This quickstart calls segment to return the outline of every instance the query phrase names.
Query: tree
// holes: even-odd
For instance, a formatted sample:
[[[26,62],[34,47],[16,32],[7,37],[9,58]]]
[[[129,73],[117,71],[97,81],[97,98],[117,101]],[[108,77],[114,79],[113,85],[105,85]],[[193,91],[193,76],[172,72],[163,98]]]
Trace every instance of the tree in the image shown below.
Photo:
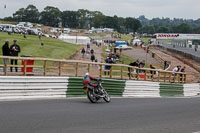
[[[159,27],[157,32],[160,33],[169,33],[169,28],[167,27],[161,26]]]
[[[43,9],[45,10],[41,12],[40,17],[40,22],[45,25],[49,26],[58,27],[59,23],[61,20],[61,12],[58,8],[49,6],[48,6]]]
[[[127,17],[126,20],[125,25],[127,32],[127,33],[131,31],[132,32],[134,33],[142,26],[139,20],[129,17]]]
[[[26,9],[24,11],[24,20],[28,21],[26,22],[30,22],[37,23],[39,20],[39,12],[37,8],[33,5],[28,5]]]
[[[192,31],[191,27],[187,24],[185,23],[183,23],[177,26],[177,32],[180,33],[191,33]]]
[[[90,21],[91,12],[88,10],[83,9],[79,9],[77,12],[79,15],[79,22],[80,28],[88,28],[88,24],[92,23]]]
[[[23,8],[21,8],[13,14],[13,20],[20,22],[21,21],[25,21],[25,17],[24,19],[25,13],[25,9]]]
[[[74,11],[63,11],[61,15],[62,22],[62,26],[64,27],[77,28],[79,27],[79,20],[80,14],[78,12]]]

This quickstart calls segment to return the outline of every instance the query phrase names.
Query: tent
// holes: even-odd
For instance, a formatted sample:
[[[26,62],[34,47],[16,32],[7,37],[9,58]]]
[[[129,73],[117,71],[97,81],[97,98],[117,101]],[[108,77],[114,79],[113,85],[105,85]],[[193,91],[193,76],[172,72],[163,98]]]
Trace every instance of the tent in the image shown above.
[[[143,42],[139,39],[134,39],[133,41],[133,45],[137,44],[138,45],[139,45]]]
[[[63,34],[58,37],[59,39],[64,41],[67,42],[75,44],[81,44],[86,45],[91,42],[89,41],[92,40],[88,37],[84,36],[71,36],[64,34]]]

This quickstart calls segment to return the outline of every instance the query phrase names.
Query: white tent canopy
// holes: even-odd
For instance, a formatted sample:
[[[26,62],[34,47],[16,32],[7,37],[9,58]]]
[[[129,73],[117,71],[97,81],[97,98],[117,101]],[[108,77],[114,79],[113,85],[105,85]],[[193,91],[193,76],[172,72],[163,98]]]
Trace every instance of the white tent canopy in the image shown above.
[[[134,46],[137,42],[137,45],[139,45],[143,42],[139,39],[135,39],[133,40],[133,44]]]
[[[91,42],[89,41],[92,40],[88,37],[84,36],[70,36],[65,34],[63,35],[63,34],[58,37],[59,39],[64,41],[67,42],[75,44],[81,44],[86,45]]]

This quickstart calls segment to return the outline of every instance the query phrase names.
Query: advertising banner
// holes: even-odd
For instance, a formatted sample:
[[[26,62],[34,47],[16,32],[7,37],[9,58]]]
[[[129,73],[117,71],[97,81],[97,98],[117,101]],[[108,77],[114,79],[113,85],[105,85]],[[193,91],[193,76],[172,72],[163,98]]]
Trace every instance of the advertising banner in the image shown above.
[[[156,35],[155,33],[156,39],[172,39],[187,40],[200,40],[200,34],[181,34],[167,33],[157,33]]]

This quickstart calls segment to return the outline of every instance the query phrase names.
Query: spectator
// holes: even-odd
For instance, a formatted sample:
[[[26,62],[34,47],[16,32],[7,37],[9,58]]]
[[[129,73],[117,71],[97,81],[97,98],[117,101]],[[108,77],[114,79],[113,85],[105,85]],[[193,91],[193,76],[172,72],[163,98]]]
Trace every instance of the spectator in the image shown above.
[[[95,62],[95,57],[93,53],[91,56],[91,61],[94,62]]]
[[[94,50],[92,48],[90,51],[91,56],[92,55],[94,54]]]
[[[122,49],[123,48],[118,49],[120,50],[120,54],[121,56]]]
[[[174,67],[172,71],[174,72],[178,72],[179,68],[179,66],[176,66],[175,69]]]
[[[24,36],[25,40],[27,38],[25,33]]]
[[[185,66],[180,70],[180,72],[184,73],[186,68]],[[180,74],[180,81],[183,82],[183,74]]]
[[[2,46],[2,50],[3,56],[10,56],[9,42],[10,41],[6,40],[4,45]],[[5,64],[9,64],[9,59],[3,59],[3,63]],[[5,67],[3,67],[3,71],[5,72]]]
[[[153,74],[156,74],[156,71],[150,71],[151,75],[151,79],[153,76]],[[150,65],[150,69],[155,69],[155,68],[151,63]]]
[[[90,45],[91,44],[87,43],[87,50],[91,49],[90,48]]]
[[[39,32],[38,36],[39,38],[40,40],[42,35],[40,32]]]
[[[143,68],[145,65],[145,60],[144,60],[138,64],[140,65],[138,66],[141,66]]]
[[[136,60],[136,61],[129,64],[130,66],[139,67],[139,59]],[[128,67],[129,74],[128,72],[129,78],[131,75],[131,71],[132,69]],[[136,72],[136,71],[135,70],[135,72]]]
[[[180,72],[185,72],[185,67],[186,69],[185,65],[181,70]]]
[[[103,73],[106,75],[106,71],[108,71],[108,75],[111,73],[109,72],[111,68],[111,66],[107,65],[106,64],[104,69],[107,70]],[[113,62],[112,58],[108,56],[105,61],[106,61],[106,63],[112,64]]]
[[[16,44],[17,40],[12,41],[14,42],[13,46],[12,44],[10,48],[11,54],[11,56],[18,56],[18,53],[20,53],[20,49],[19,45]],[[17,60],[15,60],[11,59],[11,65],[13,65],[13,61],[15,61],[15,65],[17,65]],[[15,71],[18,72],[18,68],[16,67],[15,66]],[[12,72],[12,67],[10,67],[10,71]]]
[[[84,47],[81,51],[82,57],[84,58],[85,51]]]
[[[180,65],[178,66],[177,66],[171,71],[173,71],[172,75],[174,76],[173,79],[175,83],[175,78],[177,74],[176,73],[177,71],[178,73],[181,67]]]

